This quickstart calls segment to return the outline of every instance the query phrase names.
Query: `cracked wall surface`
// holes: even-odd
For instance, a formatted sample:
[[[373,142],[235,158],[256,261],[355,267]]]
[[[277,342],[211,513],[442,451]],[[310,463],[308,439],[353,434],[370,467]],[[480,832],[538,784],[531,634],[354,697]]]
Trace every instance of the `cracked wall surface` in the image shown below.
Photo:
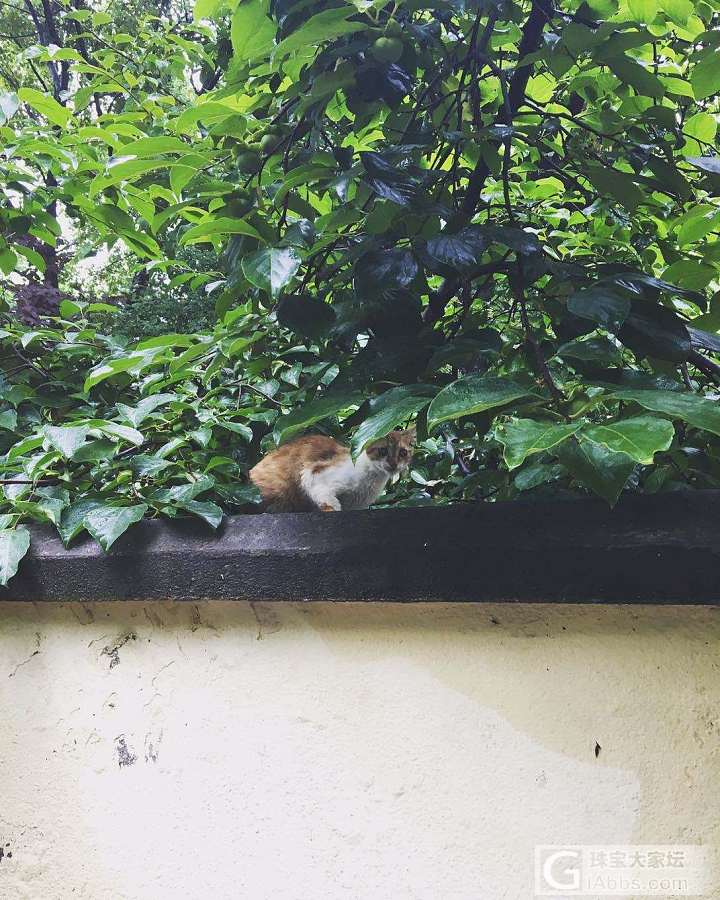
[[[531,900],[534,845],[565,843],[720,843],[720,610],[704,608],[419,604],[207,602],[199,603],[0,603],[0,899],[35,900],[291,900],[347,898],[354,900]]]

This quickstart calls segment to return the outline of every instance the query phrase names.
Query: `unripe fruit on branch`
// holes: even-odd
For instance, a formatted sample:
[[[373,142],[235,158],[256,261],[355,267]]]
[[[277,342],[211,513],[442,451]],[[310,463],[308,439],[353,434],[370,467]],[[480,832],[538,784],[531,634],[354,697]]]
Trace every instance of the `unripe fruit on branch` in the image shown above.
[[[402,41],[395,37],[379,37],[373,44],[370,49],[371,54],[379,61],[387,63],[396,63],[401,57],[403,53],[403,46]]]

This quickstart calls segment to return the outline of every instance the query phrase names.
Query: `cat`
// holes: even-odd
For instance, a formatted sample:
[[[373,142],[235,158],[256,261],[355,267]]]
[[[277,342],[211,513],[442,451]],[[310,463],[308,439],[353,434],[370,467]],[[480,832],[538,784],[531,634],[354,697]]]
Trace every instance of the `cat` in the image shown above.
[[[261,491],[264,511],[281,512],[336,511],[367,508],[378,498],[393,475],[403,473],[409,466],[416,434],[414,429],[392,431],[386,437],[369,444],[353,464],[349,448],[330,437],[319,435],[306,435],[285,444],[266,455],[249,473],[251,480]]]

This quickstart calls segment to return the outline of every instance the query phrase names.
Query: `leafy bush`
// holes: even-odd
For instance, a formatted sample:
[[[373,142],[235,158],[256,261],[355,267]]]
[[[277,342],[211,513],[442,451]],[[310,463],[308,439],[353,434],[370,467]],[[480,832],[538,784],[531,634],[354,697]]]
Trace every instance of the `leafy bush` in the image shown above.
[[[4,478],[33,484],[7,485],[3,541],[21,551],[26,539],[12,527],[31,518],[55,521],[66,538],[86,528],[106,545],[139,515],[199,514],[210,521],[252,499],[243,475],[263,450],[309,427],[350,436],[356,453],[365,442],[416,416],[421,444],[412,477],[382,501],[409,504],[592,492],[613,505],[622,492],[718,487],[720,473],[718,236],[720,160],[714,152],[720,82],[718,4],[597,0],[554,7],[548,1],[367,4],[197,0],[194,23],[142,19],[132,35],[90,10],[53,12],[63,47],[41,46],[32,57],[67,83],[52,92],[25,85],[2,96],[0,177],[12,200],[0,210],[0,266],[8,274],[22,257],[41,272],[47,263],[22,242],[27,232],[52,247],[59,232],[55,208],[111,246],[121,241],[137,258],[137,272],[216,297],[216,325],[193,335],[168,334],[133,345],[96,305],[63,303],[60,320],[33,332],[8,319],[4,336]],[[210,267],[182,259],[178,248],[209,247]]]

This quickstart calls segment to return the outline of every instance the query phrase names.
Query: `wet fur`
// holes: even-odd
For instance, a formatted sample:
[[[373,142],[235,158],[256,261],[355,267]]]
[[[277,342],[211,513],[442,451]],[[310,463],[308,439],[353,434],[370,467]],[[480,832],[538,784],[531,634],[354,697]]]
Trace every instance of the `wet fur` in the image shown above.
[[[382,492],[393,474],[403,472],[411,461],[414,430],[395,432],[372,444],[353,462],[349,449],[330,437],[319,435],[307,435],[292,441],[269,453],[250,472],[250,479],[259,489],[262,495],[264,508],[270,512],[286,512],[335,511],[368,508]]]

